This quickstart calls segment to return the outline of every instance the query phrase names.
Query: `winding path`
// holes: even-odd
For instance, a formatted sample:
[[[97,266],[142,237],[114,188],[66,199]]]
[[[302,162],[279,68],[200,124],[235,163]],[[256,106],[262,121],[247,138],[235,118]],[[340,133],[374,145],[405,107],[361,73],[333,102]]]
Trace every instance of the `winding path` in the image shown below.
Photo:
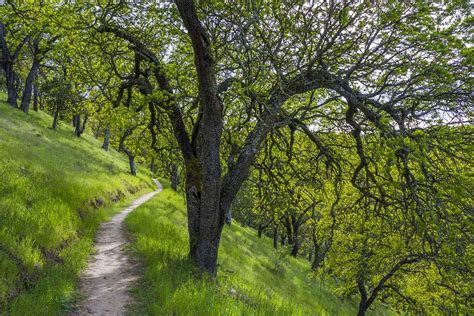
[[[128,241],[126,231],[123,223],[126,216],[136,208],[153,197],[153,196],[162,191],[162,185],[156,180],[154,180],[158,187],[156,191],[151,192],[142,196],[136,200],[129,206],[116,215],[108,222],[102,223],[96,236],[96,241],[95,245],[96,251],[89,261],[88,266],[80,280],[80,289],[85,298],[78,310],[69,315],[124,315],[126,310],[126,306],[132,302],[129,293],[132,283],[138,279],[137,270],[137,263],[132,260],[124,249]]]

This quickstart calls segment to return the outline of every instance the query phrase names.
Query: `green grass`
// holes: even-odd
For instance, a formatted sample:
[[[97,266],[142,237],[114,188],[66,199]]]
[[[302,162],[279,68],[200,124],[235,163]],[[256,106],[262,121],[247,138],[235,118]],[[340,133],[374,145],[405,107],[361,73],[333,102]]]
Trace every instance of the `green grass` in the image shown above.
[[[125,198],[152,188],[146,170],[139,169],[139,177],[128,176],[128,165],[123,156],[114,151],[106,152],[100,149],[100,142],[87,134],[80,138],[74,136],[72,128],[63,124],[55,131],[49,128],[53,118],[43,113],[24,114],[0,101],[0,314],[23,315],[56,315],[68,308],[75,299],[77,278],[92,249],[93,236],[100,222],[129,201]]]
[[[250,228],[245,228],[234,222],[224,228],[219,255],[218,281],[214,282],[196,277],[197,273],[187,258],[188,246],[186,223],[186,215],[183,198],[172,190],[165,184],[165,190],[148,202],[139,207],[127,217],[126,223],[134,238],[133,249],[145,260],[144,278],[135,291],[138,302],[135,313],[153,315],[353,315],[357,313],[356,298],[343,299],[330,292],[330,281],[323,282],[310,276],[309,262],[286,255],[287,249],[275,251],[269,238],[258,238],[256,232]],[[381,315],[391,313],[384,306],[378,306],[377,310],[368,314]]]

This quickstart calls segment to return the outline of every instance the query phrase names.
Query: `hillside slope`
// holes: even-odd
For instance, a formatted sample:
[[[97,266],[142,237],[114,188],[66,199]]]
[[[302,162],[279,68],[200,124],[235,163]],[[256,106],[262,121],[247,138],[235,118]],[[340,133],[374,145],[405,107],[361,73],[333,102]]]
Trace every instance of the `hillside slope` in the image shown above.
[[[331,282],[312,278],[310,274],[309,263],[303,259],[296,259],[288,255],[288,249],[274,250],[270,239],[266,237],[259,239],[253,229],[241,226],[235,222],[224,228],[219,256],[218,282],[214,283],[204,280],[196,281],[195,272],[187,257],[188,247],[186,224],[186,213],[182,196],[170,189],[165,180],[161,180],[166,189],[150,201],[142,205],[127,217],[126,223],[134,238],[133,248],[145,261],[145,274],[141,284],[136,290],[136,296],[142,306],[137,306],[136,315],[312,315],[357,315],[357,299],[343,299],[330,292]],[[374,315],[393,314],[387,307],[379,305],[376,310],[368,313]]]
[[[114,151],[106,152],[100,148],[100,142],[85,134],[80,139],[73,135],[72,128],[63,124],[55,131],[49,128],[53,118],[43,113],[24,113],[0,102],[0,314],[27,315],[34,311],[35,315],[55,315],[69,306],[74,299],[77,276],[85,264],[91,250],[93,236],[98,224],[125,202],[127,198],[152,188],[147,171],[139,170],[139,177],[128,176],[128,165],[123,156]]]

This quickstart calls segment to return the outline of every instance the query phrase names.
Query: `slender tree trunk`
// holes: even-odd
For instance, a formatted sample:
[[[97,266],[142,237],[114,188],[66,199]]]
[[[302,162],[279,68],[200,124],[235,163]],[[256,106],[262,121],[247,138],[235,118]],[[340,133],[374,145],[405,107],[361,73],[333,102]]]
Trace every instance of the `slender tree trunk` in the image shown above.
[[[87,113],[86,113],[84,117],[84,119],[82,123],[81,130],[81,134],[85,132],[86,124],[88,120],[89,116]]]
[[[258,238],[261,238],[263,234],[265,226],[264,226],[261,224],[259,224],[258,229]]]
[[[33,89],[33,108],[36,113],[39,109],[39,95],[38,88],[36,84],[34,84]]]
[[[286,240],[286,236],[283,234],[281,234],[281,246],[285,246]]]
[[[131,154],[127,154],[129,159],[129,161],[130,171],[133,176],[136,176],[136,172],[135,161],[134,162],[135,157]]]
[[[360,299],[358,311],[358,316],[364,316],[369,306],[367,303],[368,303],[368,296],[363,279],[363,277],[359,275],[358,277],[357,284],[359,291],[360,295]]]
[[[35,79],[39,64],[38,61],[34,60],[31,68],[26,80],[23,92],[21,104],[21,110],[26,113],[28,113],[31,101],[31,98],[33,90],[34,79]]]
[[[314,271],[316,271],[321,265],[323,257],[322,254],[321,248],[318,244],[314,244],[313,248],[314,254],[314,260],[312,261],[311,268]]]
[[[110,142],[110,132],[109,128],[106,128],[104,132],[104,140],[102,145],[102,149],[105,149],[103,150],[108,151]]]
[[[155,157],[152,157],[152,159],[150,165],[150,170],[153,174],[156,170],[155,161]]]
[[[7,89],[8,98],[7,99],[8,104],[16,108],[17,106],[17,95],[15,87],[15,74],[13,68],[13,62],[7,61],[5,61],[5,66],[4,68],[6,77]]]
[[[73,116],[73,125],[75,128],[75,135],[78,137],[80,137],[85,130],[86,123],[88,118],[88,115],[85,115],[84,119],[81,126],[81,115],[79,114],[77,114]]]
[[[78,119],[79,121],[80,122],[80,116],[78,115],[73,115],[72,122],[73,128],[74,126],[76,130],[77,128],[77,126],[81,124],[79,123],[78,124]]]
[[[293,233],[292,227],[290,221],[291,220],[287,217],[285,217],[285,225],[287,233],[287,239],[288,245],[292,245],[294,244]]]
[[[357,316],[364,316],[366,312],[367,308],[366,303],[366,301],[363,301],[361,298],[361,302],[360,300]]]
[[[359,304],[357,316],[364,316],[368,308],[366,298],[363,298],[362,295]]]
[[[59,111],[57,107],[56,107],[55,111],[53,115],[53,120],[52,127],[55,131],[57,127],[57,125],[59,115]]]
[[[43,95],[40,90],[39,92],[38,90],[38,94],[39,108],[40,110],[44,111],[44,108]]]
[[[176,164],[172,164],[171,173],[171,186],[174,191],[178,190],[177,189],[178,184],[179,180],[178,167]]]
[[[123,152],[128,156],[129,160],[130,171],[133,176],[136,176],[136,172],[135,161],[134,162],[135,157],[133,153],[125,146],[125,141],[128,136],[132,135],[133,131],[137,126],[136,126],[132,128],[127,128],[124,132],[121,138],[120,138],[118,150]]]
[[[293,257],[296,257],[299,252],[300,247],[300,243],[298,234],[299,233],[295,232],[293,241],[293,245],[292,249],[291,254]]]
[[[16,108],[17,106],[17,94],[16,90],[15,85],[16,76],[14,70],[14,64],[20,53],[23,46],[26,42],[28,40],[29,36],[24,37],[21,43],[14,49],[10,50],[7,44],[6,37],[5,24],[0,23],[0,47],[2,52],[3,58],[2,65],[5,72],[7,87],[7,92],[8,96],[7,101],[10,105]]]
[[[295,216],[292,216],[291,220],[291,224],[293,235],[293,248],[291,253],[295,258],[299,252],[301,244],[301,242],[299,234],[300,225],[298,221]]]
[[[278,247],[278,229],[277,225],[274,225],[273,232],[273,246],[276,250]]]
[[[327,252],[329,248],[329,244],[328,242],[324,242],[321,244],[318,243],[316,238],[313,234],[313,247],[314,257],[311,266],[311,270],[315,271],[320,268],[322,264]]]

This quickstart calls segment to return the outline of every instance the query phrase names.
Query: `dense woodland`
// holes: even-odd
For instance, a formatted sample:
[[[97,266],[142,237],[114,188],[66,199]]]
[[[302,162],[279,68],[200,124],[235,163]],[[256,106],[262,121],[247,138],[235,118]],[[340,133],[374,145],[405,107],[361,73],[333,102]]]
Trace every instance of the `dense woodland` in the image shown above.
[[[470,314],[473,310],[473,127],[473,77],[472,6],[466,0],[440,3],[385,1],[205,1],[177,0],[173,2],[135,1],[91,1],[84,3],[44,1],[6,1],[0,8],[1,83],[8,96],[8,103],[22,112],[41,111],[51,114],[51,128],[72,124],[79,139],[87,129],[103,143],[102,150],[117,149],[128,158],[131,175],[137,175],[137,163],[170,180],[172,187],[186,198],[190,258],[204,274],[216,275],[221,232],[235,220],[254,229],[256,234],[273,238],[273,248],[282,249],[292,256],[308,258],[308,274],[318,278],[334,278],[338,294],[358,297],[361,316],[379,300],[397,309],[420,313]]]

